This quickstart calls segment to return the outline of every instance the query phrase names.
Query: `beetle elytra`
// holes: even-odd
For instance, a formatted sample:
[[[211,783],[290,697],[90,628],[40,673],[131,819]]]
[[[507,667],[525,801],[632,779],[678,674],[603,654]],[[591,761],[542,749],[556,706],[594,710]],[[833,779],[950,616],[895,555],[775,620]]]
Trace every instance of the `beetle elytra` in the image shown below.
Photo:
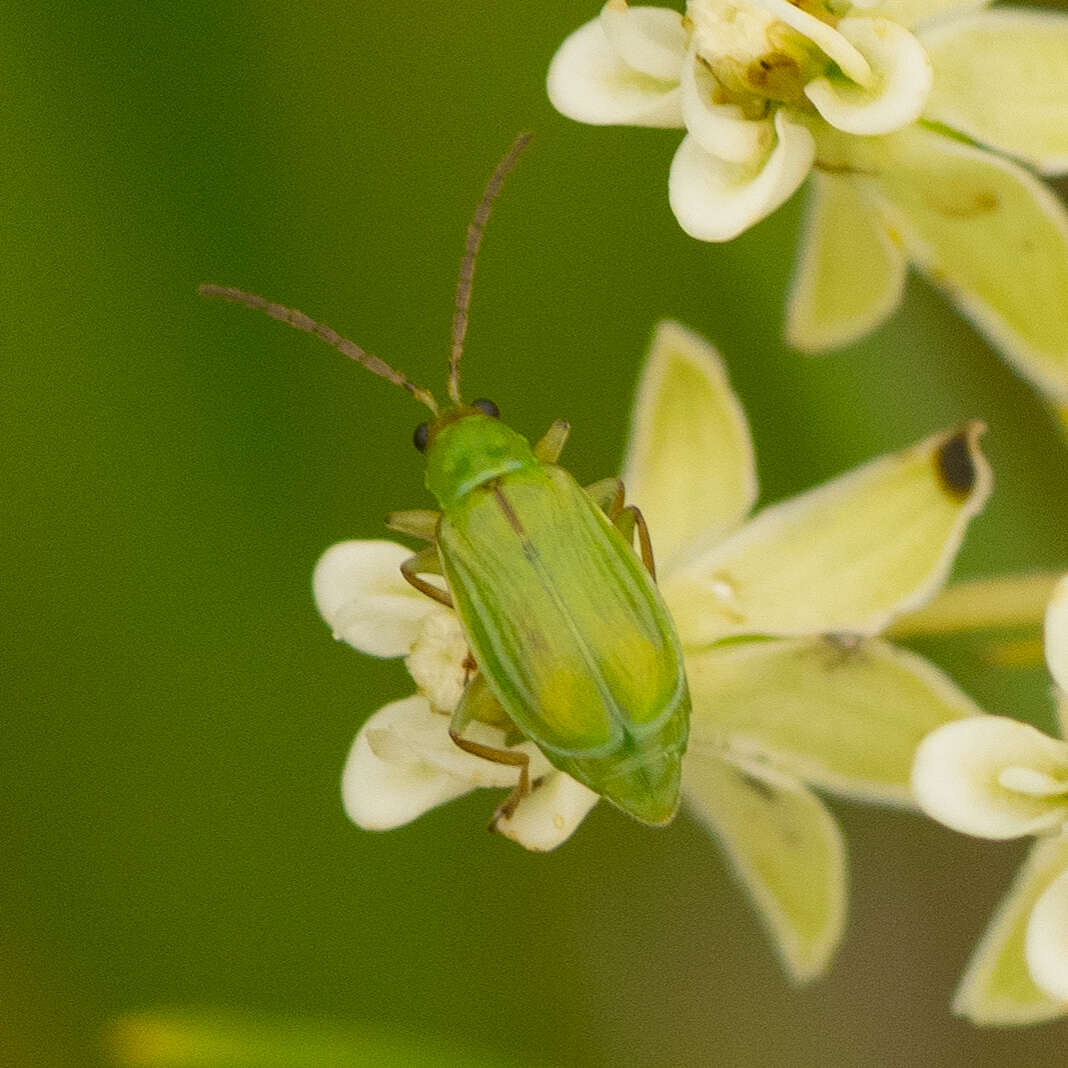
[[[402,574],[416,589],[456,610],[475,664],[449,726],[458,747],[485,759],[518,767],[518,784],[493,817],[510,816],[531,785],[525,753],[488,747],[463,736],[472,720],[508,725],[536,744],[550,762],[644,823],[656,825],[670,821],[679,805],[682,758],[688,738],[690,701],[680,645],[672,620],[657,590],[649,533],[637,507],[625,505],[622,482],[613,477],[583,488],[557,462],[570,428],[558,420],[535,445],[503,423],[491,401],[462,402],[459,371],[477,253],[495,196],[530,136],[521,135],[495,170],[470,225],[457,289],[448,380],[449,406],[441,409],[432,394],[360,347],[298,311],[231,287],[204,285],[200,293],[251,307],[322,339],[369,370],[402,387],[430,409],[433,418],[417,427],[414,444],[425,455],[427,485],[440,509],[396,512],[387,521],[392,529],[431,543],[402,564]],[[421,577],[427,574],[444,576],[445,590]]]

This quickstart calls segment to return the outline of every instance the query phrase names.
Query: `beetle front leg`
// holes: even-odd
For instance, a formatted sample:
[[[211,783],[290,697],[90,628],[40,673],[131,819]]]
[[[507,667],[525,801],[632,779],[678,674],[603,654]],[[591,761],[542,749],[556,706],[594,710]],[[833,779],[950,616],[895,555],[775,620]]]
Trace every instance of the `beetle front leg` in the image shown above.
[[[544,463],[555,463],[561,454],[570,432],[570,424],[562,420],[558,420],[553,423],[545,434],[533,447],[533,452],[536,459]]]
[[[435,541],[437,534],[437,530],[441,513],[433,510],[416,509],[391,512],[386,519],[386,527],[397,532],[426,541]]]
[[[501,749],[462,737],[463,731],[475,717],[474,713],[478,705],[478,695],[487,696],[489,692],[483,687],[480,691],[476,680],[472,680],[451,719],[449,730],[450,739],[463,751],[492,762],[519,768],[519,778],[515,788],[495,811],[489,828],[494,831],[500,818],[511,818],[523,797],[530,793],[529,755],[525,753],[506,749]]]
[[[450,609],[454,607],[450,593],[433,585],[419,577],[420,574],[442,574],[441,564],[436,546],[429,546],[404,561],[400,566],[401,573],[407,582],[420,592]]]

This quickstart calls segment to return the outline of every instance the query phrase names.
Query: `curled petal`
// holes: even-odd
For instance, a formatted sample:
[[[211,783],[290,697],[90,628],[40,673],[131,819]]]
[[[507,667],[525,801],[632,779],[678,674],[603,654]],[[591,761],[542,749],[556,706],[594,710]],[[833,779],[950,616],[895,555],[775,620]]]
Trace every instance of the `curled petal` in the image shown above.
[[[853,342],[881,324],[897,308],[901,300],[907,272],[905,257],[855,182],[849,178],[816,172],[813,177],[801,251],[787,307],[786,335],[789,343],[805,352],[815,353]]]
[[[730,762],[710,754],[690,752],[684,765],[684,794],[689,807],[719,839],[739,879],[748,890],[790,976],[799,983],[818,977],[825,969],[840,940],[845,925],[847,890],[846,854],[841,834],[832,816],[820,800],[800,783],[767,767]]]
[[[687,35],[678,12],[666,8],[649,6],[629,7],[624,0],[609,0],[602,9],[600,21],[606,37],[614,52],[630,68],[658,81],[669,83],[678,81],[681,67],[687,51]]]
[[[947,722],[979,713],[978,708],[941,672],[919,656],[882,642],[829,638],[724,643],[687,657],[686,664],[693,702],[690,751],[724,748],[785,770],[812,785],[864,802],[910,804],[909,783],[915,749],[929,732]]]
[[[758,5],[817,45],[823,52],[839,66],[846,76],[859,85],[868,86],[872,84],[873,74],[867,59],[846,36],[831,26],[786,0],[753,0]]]
[[[1052,998],[1036,985],[1029,966],[1026,951],[1029,923],[1036,905],[1050,887],[1068,871],[1068,837],[1062,835],[1037,841],[976,948],[958,988],[953,1004],[954,1011],[980,1025],[1019,1025],[1035,1023],[1064,1015],[1066,1008],[1064,1000]],[[1064,957],[1059,965],[1063,974]]]
[[[982,425],[975,424],[934,436],[905,451],[882,457],[815,490],[765,509],[721,545],[698,554],[662,577],[661,588],[673,615],[685,649],[691,651],[730,634],[755,633],[800,636],[833,632],[875,635],[895,616],[922,604],[942,585],[971,518],[981,509],[991,491],[991,473],[977,445]]]
[[[805,94],[828,123],[844,132],[868,136],[886,134],[914,122],[922,112],[932,85],[932,68],[925,49],[910,32],[897,24],[881,18],[854,17],[841,20],[837,30],[860,50],[870,62],[873,72],[872,83],[866,87],[824,77],[816,79],[805,87]]]
[[[928,736],[917,750],[912,779],[913,792],[921,808],[933,818],[962,833],[998,840],[1053,831],[1068,821],[1068,743],[1050,737],[1024,723],[1003,717],[983,716],[945,725]]]
[[[648,516],[660,570],[665,573],[680,550],[701,537],[719,537],[735,528],[746,517],[757,495],[757,484],[753,447],[745,414],[729,384],[725,367],[716,349],[701,337],[676,323],[664,322],[658,325],[639,385],[633,413],[623,476],[627,494]]]
[[[1068,1012],[1068,867],[1040,895],[1027,926],[1025,947],[1026,957],[1031,976],[1037,986],[1049,997],[1063,1004]]]
[[[607,37],[601,19],[596,19],[581,27],[567,38],[555,54],[550,66],[547,85],[550,101],[560,113],[577,121],[598,125],[633,125],[676,128],[683,125],[678,82],[661,82],[629,66],[614,50]]]
[[[1063,694],[1068,694],[1068,575],[1058,583],[1048,606],[1045,621],[1045,645],[1046,657],[1050,672]]]
[[[939,122],[995,149],[1020,158],[1047,175],[1068,172],[1068,65],[1068,18],[1061,14],[1009,10],[988,11],[939,23],[923,31],[921,36],[937,75],[925,111],[926,118]]]
[[[404,580],[400,572],[400,564],[412,555],[411,550],[399,544],[382,540],[353,540],[336,544],[327,550],[317,563],[313,575],[313,592],[318,610],[337,638],[368,654],[381,657],[396,657],[408,654],[427,615],[435,610],[434,603]]]
[[[807,176],[815,156],[815,142],[806,127],[789,119],[780,108],[775,117],[777,144],[759,166],[733,164],[709,155],[692,135],[684,139],[672,162],[669,181],[669,197],[672,209],[681,227],[694,238],[707,241],[726,241],[734,238],[781,206],[797,189]]]
[[[387,830],[404,825],[431,809],[470,791],[474,786],[461,777],[448,773],[435,764],[421,760],[411,751],[392,737],[394,730],[404,731],[406,721],[434,716],[425,700],[420,697],[412,697],[389,704],[376,712],[359,731],[347,758],[342,777],[342,794],[345,811],[354,823],[366,830]],[[443,728],[447,721],[436,715]]]
[[[752,120],[745,117],[738,105],[716,103],[713,97],[714,88],[718,83],[692,53],[682,66],[681,85],[682,114],[688,132],[708,154],[730,163],[745,164],[765,157],[775,140],[774,126],[770,119]]]
[[[911,259],[958,304],[1024,374],[1057,403],[1068,404],[1068,212],[1053,192],[1013,162],[916,124],[877,142],[887,156],[872,191]]]
[[[563,772],[553,771],[538,782],[530,794],[522,799],[511,818],[501,818],[496,825],[497,832],[515,841],[526,849],[537,852],[546,852],[554,849],[568,839],[598,800],[598,795]]]

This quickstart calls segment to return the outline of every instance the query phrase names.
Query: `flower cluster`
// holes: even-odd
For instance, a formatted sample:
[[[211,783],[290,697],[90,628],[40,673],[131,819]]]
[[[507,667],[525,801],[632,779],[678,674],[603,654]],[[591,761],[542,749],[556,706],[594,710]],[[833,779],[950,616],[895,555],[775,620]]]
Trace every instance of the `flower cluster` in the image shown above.
[[[686,806],[717,837],[768,926],[790,974],[804,980],[823,970],[843,931],[846,895],[845,849],[836,823],[813,789],[876,803],[909,804],[908,781],[915,747],[934,727],[979,713],[970,700],[930,663],[877,637],[892,621],[927,600],[942,585],[969,520],[981,509],[990,490],[990,473],[977,447],[978,425],[944,432],[750,517],[758,492],[749,428],[717,354],[705,341],[674,323],[660,325],[639,388],[623,475],[630,496],[645,512],[656,544],[660,585],[683,645],[693,704],[690,745],[682,773]],[[456,615],[407,586],[398,567],[410,551],[391,541],[346,541],[328,549],[315,570],[314,589],[318,607],[337,637],[368,654],[405,658],[417,692],[374,713],[359,731],[342,775],[347,814],[363,828],[391,829],[478,787],[512,787],[517,770],[459,750],[448,736],[449,719],[472,669]],[[550,765],[536,747],[499,722],[472,722],[467,734],[497,749],[514,743],[530,756],[534,789],[496,829],[530,849],[549,850],[568,838],[597,801],[597,795]]]
[[[786,336],[800,350],[818,351],[853,341],[882,323],[899,305],[909,261],[940,285],[1017,368],[1063,409],[1068,403],[1068,213],[1036,176],[1068,173],[1068,16],[1007,10],[984,11],[982,0],[689,0],[685,13],[609,0],[598,18],[573,33],[556,52],[548,77],[549,98],[561,113],[583,122],[681,128],[687,131],[670,167],[670,204],[683,230],[704,241],[728,241],[774,211],[814,172],[803,244],[788,305]]]
[[[961,832],[995,840],[1034,835],[1039,838],[975,952],[960,985],[955,1010],[979,1023],[1028,1023],[1059,1016],[1068,1011],[1068,743],[1011,718],[984,716],[943,726],[926,738],[917,751],[912,784],[918,803],[932,817]],[[1062,732],[1068,736],[1068,576],[1056,588],[1046,615],[1045,654],[1055,685]]]

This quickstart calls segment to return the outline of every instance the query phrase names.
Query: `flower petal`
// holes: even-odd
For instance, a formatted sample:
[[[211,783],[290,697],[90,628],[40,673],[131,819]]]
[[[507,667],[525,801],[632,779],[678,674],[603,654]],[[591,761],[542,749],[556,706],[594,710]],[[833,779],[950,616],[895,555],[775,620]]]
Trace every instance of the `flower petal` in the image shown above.
[[[441,606],[437,606],[424,619],[405,664],[420,693],[426,697],[435,711],[450,714],[456,710],[468,681],[469,671],[466,665],[469,654],[467,639],[456,613]]]
[[[942,585],[970,519],[981,509],[990,491],[991,473],[976,444],[982,425],[936,435],[903,452],[887,455],[812,491],[763,510],[725,543],[704,553],[663,577],[661,587],[685,648],[691,651],[730,634],[756,633],[799,636],[836,632],[875,635],[895,616],[922,603]]]
[[[917,655],[882,642],[823,638],[729,643],[689,656],[686,663],[692,698],[690,752],[726,748],[783,769],[810,784],[851,798],[882,803],[910,804],[909,783],[915,749],[928,733],[946,722],[979,713],[979,709],[939,670]]]
[[[1053,1000],[1034,984],[1025,954],[1026,930],[1035,905],[1047,890],[1068,868],[1068,838],[1061,836],[1037,841],[1008,893],[1001,903],[969,962],[954,999],[953,1011],[980,1025],[1018,1025],[1036,1023],[1063,1015],[1066,1009],[1064,1002]]]
[[[512,817],[498,820],[495,830],[531,851],[546,852],[554,849],[568,839],[598,800],[598,795],[563,772],[553,771],[540,780],[529,795],[521,800]]]
[[[335,544],[322,555],[313,572],[313,592],[319,612],[332,629],[336,639],[343,640],[363,652],[380,657],[396,657],[408,654],[426,616],[435,610],[435,604],[404,580],[400,572],[400,564],[412,555],[411,550],[397,543],[381,540],[353,540]]]
[[[1028,966],[1034,983],[1048,996],[1061,1004],[1063,1012],[1068,1012],[1068,858],[1065,869],[1041,894],[1031,914],[1026,933],[1025,950]]]
[[[1045,620],[1045,645],[1046,659],[1050,672],[1062,693],[1068,694],[1068,575],[1057,584],[1048,607]]]
[[[817,78],[805,87],[805,94],[828,123],[844,132],[868,136],[885,134],[899,129],[915,121],[922,112],[932,85],[932,68],[925,49],[908,30],[893,22],[882,18],[854,17],[841,19],[836,29],[865,56],[873,70],[873,83],[866,88],[844,79]]]
[[[1031,726],[1005,717],[983,716],[948,724],[931,733],[917,749],[911,785],[918,804],[929,816],[962,833],[994,839],[1003,839],[1058,830],[1068,819],[1068,743],[1049,737]]]
[[[669,83],[678,82],[682,65],[687,52],[688,42],[681,15],[677,12],[666,8],[649,6],[629,7],[625,0],[608,0],[601,12],[600,21],[606,37],[614,53],[630,68],[658,81]]]
[[[816,172],[813,177],[801,252],[787,306],[786,336],[789,343],[805,352],[817,352],[849,343],[874,330],[900,305],[907,271],[905,257],[852,179]]]
[[[893,228],[898,232],[911,259],[939,285],[1020,370],[1056,402],[1068,401],[1068,214],[1056,196],[1039,181],[1012,162],[917,125],[882,140],[889,157],[875,185]]]
[[[936,71],[935,84],[924,113],[926,118],[944,124],[998,150],[1024,160],[1044,174],[1059,174],[1068,171],[1068,106],[1068,18],[1061,14],[1009,10],[984,12],[938,24],[924,31],[921,37]]]
[[[797,982],[809,981],[823,972],[840,940],[845,925],[847,885],[845,849],[839,829],[824,805],[807,788],[767,768],[739,767],[711,755],[691,751],[684,765],[684,793],[690,808],[720,840],[735,871],[751,895],[790,976]]]
[[[683,125],[678,85],[655,80],[627,65],[611,47],[600,18],[581,26],[565,40],[554,56],[549,69],[547,87],[551,103],[561,114],[581,122],[598,125],[633,125],[676,128]]]
[[[424,697],[415,696],[388,704],[370,717],[359,731],[348,757],[342,779],[344,808],[353,822],[366,829],[383,830],[406,824],[426,811],[478,787],[514,787],[518,780],[518,768],[487,760],[458,748],[448,734],[450,717],[434,712]],[[496,748],[506,748],[505,731],[474,721],[465,727],[464,736]],[[535,780],[554,771],[536,745],[529,741],[510,747],[530,755],[530,774]]]
[[[934,20],[944,18],[948,22],[954,16],[987,6],[993,0],[884,0],[880,3],[855,3],[854,6],[864,8],[871,13],[880,15],[908,28]]]
[[[817,45],[823,52],[839,66],[846,76],[859,85],[866,86],[871,85],[873,73],[867,60],[847,37],[831,26],[786,0],[754,0],[757,6],[761,7]]]
[[[398,750],[390,751],[391,735],[396,727],[403,731],[406,721],[434,716],[424,698],[415,696],[387,705],[374,714],[360,730],[348,755],[342,777],[342,794],[345,811],[354,823],[366,830],[388,830],[408,823],[432,808],[469,792],[473,784],[403,750],[409,759],[400,759]],[[444,717],[435,716],[444,726],[448,723]]]
[[[744,411],[730,387],[724,365],[715,348],[697,334],[674,322],[659,323],[642,374],[633,411],[623,477],[629,497],[645,512],[662,574],[679,551],[700,535],[717,537],[736,527],[748,513],[758,493],[753,448]]]
[[[672,209],[682,229],[696,239],[708,241],[729,241],[776,210],[795,192],[809,172],[815,155],[815,142],[806,127],[789,119],[784,110],[779,108],[775,117],[777,143],[760,166],[734,164],[708,154],[693,135],[685,137],[672,162],[669,180],[669,198]]]
[[[687,56],[682,68],[681,81],[682,113],[688,132],[708,154],[731,163],[744,164],[764,158],[775,142],[774,123],[769,119],[752,120],[746,118],[739,105],[718,103],[714,99],[719,83],[693,53]]]

